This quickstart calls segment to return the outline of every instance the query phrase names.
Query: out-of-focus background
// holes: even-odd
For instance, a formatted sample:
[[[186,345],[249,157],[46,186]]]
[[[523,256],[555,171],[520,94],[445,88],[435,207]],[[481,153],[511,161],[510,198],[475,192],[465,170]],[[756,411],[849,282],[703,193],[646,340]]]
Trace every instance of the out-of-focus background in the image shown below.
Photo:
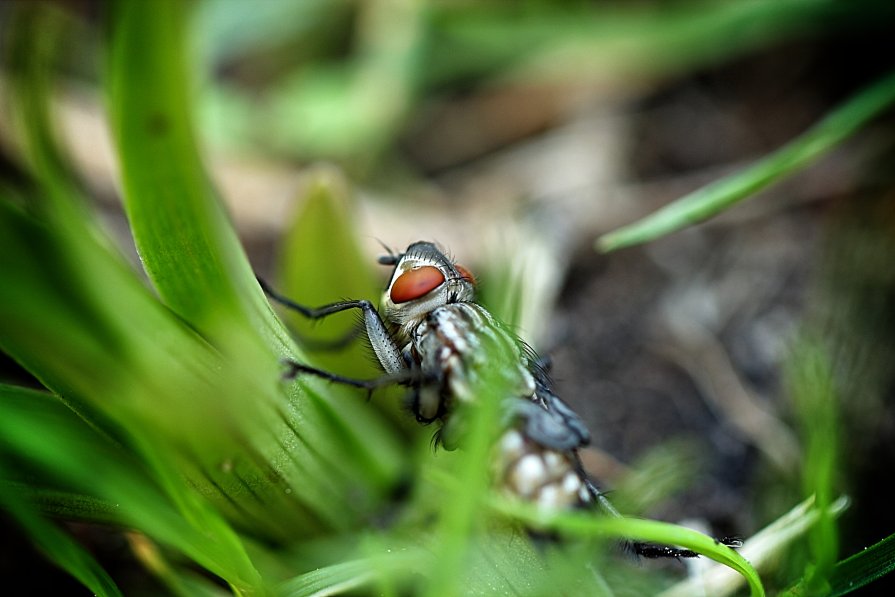
[[[600,255],[594,239],[779,148],[895,65],[895,29],[886,3],[786,2],[416,2],[400,0],[314,0],[257,3],[205,0],[195,3],[192,25],[195,125],[209,171],[227,204],[256,270],[272,276],[291,217],[319,181],[338,187],[371,264],[384,244],[397,250],[418,239],[436,240],[479,275],[485,297],[498,302],[508,283],[523,297],[521,309],[501,304],[527,340],[551,359],[559,393],[586,419],[595,440],[583,456],[588,469],[625,511],[701,525],[715,535],[750,534],[786,509],[799,485],[800,449],[784,372],[794,344],[802,334],[819,335],[841,358],[841,489],[853,502],[842,520],[842,554],[850,554],[895,531],[895,517],[885,489],[895,453],[895,205],[892,114],[886,114],[814,165],[715,219],[640,247]],[[101,88],[104,3],[52,2],[65,13],[68,54],[57,72],[54,114],[73,165],[113,231],[130,244],[118,197],[117,169]],[[0,111],[0,177],[14,179],[22,169],[7,110]],[[4,534],[6,555],[24,541]],[[18,3],[0,5],[0,19],[8,19]],[[11,363],[3,363],[6,379],[19,375]]]

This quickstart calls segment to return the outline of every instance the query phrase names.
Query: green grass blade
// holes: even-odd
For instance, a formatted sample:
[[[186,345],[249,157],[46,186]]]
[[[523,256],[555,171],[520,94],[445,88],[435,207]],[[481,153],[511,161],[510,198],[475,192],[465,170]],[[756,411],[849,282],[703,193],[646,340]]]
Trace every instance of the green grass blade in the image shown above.
[[[0,479],[0,492],[7,490],[19,494],[38,512],[44,515],[70,520],[115,524],[120,523],[115,504],[86,493],[52,487],[57,484],[54,479],[48,479],[45,487],[43,481],[37,479],[35,474],[22,479],[8,471]],[[0,393],[4,390],[0,385]]]
[[[218,538],[231,546],[234,560],[248,570],[239,540],[218,515],[222,514],[259,534],[285,541],[334,526],[345,528],[364,516],[396,478],[400,455],[393,443],[377,442],[377,453],[362,452],[367,459],[353,459],[366,422],[370,435],[383,434],[383,426],[359,417],[355,428],[346,423],[352,411],[334,409],[328,396],[302,390],[300,384],[285,385],[272,349],[292,355],[290,339],[264,299],[247,265],[244,280],[253,290],[270,328],[250,326],[251,316],[205,320],[219,344],[213,347],[153,298],[100,234],[86,210],[73,208],[80,194],[59,167],[52,138],[33,131],[51,129],[39,119],[50,117],[48,110],[33,110],[22,124],[26,133],[44,141],[31,145],[40,202],[29,196],[24,203],[39,207],[35,218],[3,199],[0,203],[0,267],[5,275],[0,290],[0,346],[85,417],[109,432],[129,436],[189,521],[220,534]],[[25,85],[20,102],[47,103],[47,86]],[[156,207],[178,211],[176,200]],[[205,498],[221,509],[216,513],[207,509]],[[141,164],[152,173],[154,163]],[[217,262],[217,254],[205,257]]]
[[[176,498],[172,501],[156,480],[154,471],[118,445],[99,435],[54,397],[44,393],[0,385],[0,445],[2,449],[76,490],[117,505],[114,515],[120,524],[139,529],[161,542],[182,552],[213,573],[244,589],[261,586],[260,580],[238,545],[215,513],[206,507],[195,505],[185,517]]]
[[[813,495],[820,516],[807,535],[810,559],[805,572],[805,587],[809,594],[822,594],[826,592],[828,580],[838,556],[838,530],[831,506],[836,498],[834,486],[837,480],[840,439],[838,426],[840,415],[833,362],[821,338],[803,338],[796,345],[786,368],[787,385],[804,450],[802,473],[803,495]]]
[[[47,5],[28,7],[20,5],[11,12],[12,24],[6,28],[10,33],[9,47],[11,106],[15,122],[21,125],[16,132],[22,137],[23,157],[34,172],[50,172],[55,178],[71,180],[71,173],[56,144],[48,99],[51,95],[53,66],[69,23],[64,12]],[[50,204],[57,209],[72,209],[71,202],[62,201],[58,194],[50,193],[38,200],[28,206],[37,211]]]
[[[750,562],[736,551],[701,533],[680,526],[658,521],[633,519],[614,519],[606,521],[605,531],[621,538],[629,538],[641,541],[684,547],[720,563],[737,572],[745,579],[753,597],[759,597],[765,594],[759,575]]]
[[[189,4],[170,0],[151,2],[128,2],[115,5],[108,82],[113,128],[121,165],[125,203],[137,247],[148,274],[166,303],[177,313],[210,336],[222,341],[221,322],[245,324],[247,328],[260,331],[281,348],[291,345],[287,335],[263,298],[241,245],[203,167],[193,133],[185,35]]]
[[[891,73],[868,87],[829,114],[825,118],[799,137],[745,169],[702,188],[664,207],[636,222],[601,236],[597,241],[597,249],[606,252],[652,240],[709,218],[752,195],[775,182],[804,168],[847,138],[895,103],[895,73]]]
[[[821,513],[815,506],[813,498],[809,498],[796,506],[747,540],[737,551],[755,567],[760,570],[772,570],[780,564],[782,553],[798,538],[804,535],[820,519]],[[721,566],[713,566],[699,575],[681,582],[662,593],[662,597],[688,597],[694,594],[706,594],[721,597],[735,593],[741,584],[741,578],[728,568]],[[841,497],[829,507],[828,515],[838,516],[847,508],[848,501]]]
[[[835,597],[848,594],[892,572],[895,568],[895,533],[870,547],[839,562],[834,569],[830,579],[830,592],[829,597]]]
[[[565,6],[560,10],[548,3],[517,5],[454,6],[449,3],[438,7],[436,24],[446,38],[443,43],[445,48],[463,47],[466,53],[435,52],[431,77],[467,74],[472,67],[505,75],[507,71],[521,79],[576,80],[613,76],[618,79],[669,73],[708,62],[715,62],[784,37],[820,28],[826,18],[848,16],[848,12],[825,1],[781,2],[774,0],[757,0],[744,3],[693,2],[667,5],[657,3],[647,7],[629,7],[624,4]]]
[[[105,596],[119,596],[121,593],[114,582],[90,554],[69,536],[36,512],[28,495],[22,496],[15,488],[3,484],[0,488],[0,506],[11,513],[28,532],[32,540],[49,559],[65,570],[96,595]],[[0,453],[0,478],[8,478],[9,473],[6,469],[2,453]],[[0,386],[0,402],[4,397],[4,388]]]
[[[311,173],[300,198],[301,202],[280,244],[277,267],[277,286],[283,294],[304,305],[317,306],[348,298],[365,298],[377,303],[382,287],[381,277],[374,276],[374,263],[357,244],[358,233],[353,220],[353,208],[348,183],[333,168],[317,168]],[[306,350],[316,366],[355,377],[372,377],[382,374],[369,357],[369,351],[360,337],[340,350]],[[319,321],[313,321],[287,310],[281,310],[292,328],[311,343],[339,339],[357,328],[358,319],[353,312]]]
[[[332,595],[358,588],[368,584],[374,579],[375,571],[369,561],[349,561],[318,569],[285,582],[279,587],[278,594],[284,597],[306,597]]]
[[[411,548],[394,553],[384,553],[372,557],[345,561],[329,566],[322,567],[283,582],[277,588],[277,594],[283,597],[321,597],[327,595],[339,595],[352,590],[375,584],[378,578],[397,576],[406,578],[411,576],[428,557],[422,552]]]
[[[494,430],[500,428],[501,408],[506,405],[500,398],[513,395],[507,384],[513,383],[512,379],[504,376],[500,366],[489,366],[477,371],[470,378],[470,395],[476,396],[477,402],[465,411],[460,408],[452,416],[465,418],[463,450],[457,450],[452,457],[451,467],[456,484],[447,491],[441,499],[438,525],[436,531],[438,540],[434,542],[435,565],[431,569],[425,594],[434,597],[444,595],[458,595],[463,593],[470,555],[469,544],[473,540],[484,516],[481,499],[490,493],[489,468],[495,439]],[[502,346],[484,344],[483,348],[493,348],[486,363],[507,363],[511,356],[501,351]]]
[[[557,531],[571,536],[592,537],[613,537],[658,544],[678,546],[694,551],[736,571],[747,581],[752,597],[765,595],[759,575],[751,564],[740,554],[709,536],[681,526],[659,521],[622,517],[596,516],[592,513],[584,512],[553,513],[535,509],[528,505],[496,499],[490,502],[496,510],[524,522],[533,528]]]
[[[348,520],[340,510],[338,484],[357,484],[361,492],[384,485],[383,478],[393,478],[397,452],[383,448],[381,466],[362,467],[350,457],[358,431],[351,429],[345,413],[335,410],[320,392],[302,392],[303,382],[283,385],[271,349],[284,356],[302,358],[281,322],[276,317],[259,288],[235,232],[204,171],[193,136],[184,34],[189,6],[181,2],[166,0],[152,3],[124,3],[116,10],[111,51],[110,84],[113,124],[121,160],[127,209],[137,245],[148,273],[165,301],[177,312],[213,340],[217,349],[238,359],[247,376],[253,366],[256,383],[266,387],[263,393],[245,392],[257,404],[267,395],[279,412],[282,399],[270,393],[288,393],[297,412],[280,416],[297,419],[283,425],[275,418],[270,422],[264,453],[273,452],[278,460],[270,465],[299,482],[295,476],[321,478],[321,483],[302,483],[289,498],[305,498],[330,524],[342,525]],[[281,412],[260,413],[262,419]],[[335,438],[347,440],[330,447]],[[258,412],[243,420],[259,419]],[[239,410],[253,403],[243,400]],[[379,428],[370,422],[371,434]],[[269,346],[258,345],[260,336]],[[298,439],[299,447],[288,447]]]
[[[397,461],[393,444],[380,446],[381,461],[363,468],[349,456],[359,432],[342,412],[335,410],[321,392],[302,392],[303,383],[282,384],[271,349],[283,356],[303,359],[259,288],[234,230],[203,169],[192,130],[185,35],[188,6],[181,2],[166,0],[152,3],[124,3],[116,8],[112,41],[109,90],[115,133],[121,160],[127,211],[141,258],[156,288],[169,306],[214,341],[215,347],[238,360],[247,373],[254,366],[254,374],[267,389],[253,398],[256,403],[272,391],[289,393],[302,425],[284,428],[276,419],[268,423],[287,437],[274,446],[275,437],[266,441],[274,452],[289,452],[286,462],[273,464],[297,469],[298,474],[327,479],[319,484],[304,484],[294,497],[306,496],[333,524],[346,521],[326,486],[334,468],[346,471],[340,482],[379,487],[395,473]],[[283,450],[282,442],[292,442],[296,428],[303,446],[313,453],[305,457],[293,450]],[[378,424],[365,420],[371,436],[381,429]],[[305,257],[327,262],[318,253],[305,251]],[[345,439],[330,449],[333,438]],[[259,419],[257,412],[242,420]],[[260,336],[269,346],[259,345]],[[269,396],[275,405],[278,397]]]

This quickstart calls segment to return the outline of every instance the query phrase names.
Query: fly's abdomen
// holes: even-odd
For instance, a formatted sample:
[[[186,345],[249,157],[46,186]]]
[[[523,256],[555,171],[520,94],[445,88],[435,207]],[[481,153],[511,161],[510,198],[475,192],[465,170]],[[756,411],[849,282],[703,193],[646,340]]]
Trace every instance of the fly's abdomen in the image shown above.
[[[505,432],[495,447],[494,472],[498,487],[507,494],[548,510],[573,508],[592,505],[593,499],[584,480],[574,452],[556,450],[545,446],[526,436],[519,429],[511,428]]]
[[[562,403],[543,387],[536,395],[537,381],[531,370],[530,353],[518,339],[508,332],[479,305],[468,303],[446,305],[433,311],[417,329],[415,346],[423,373],[436,373],[438,393],[424,388],[418,393],[417,408],[429,414],[440,412],[444,423],[439,438],[449,450],[462,440],[465,413],[474,416],[476,401],[481,399],[475,391],[486,367],[490,378],[496,371],[503,378],[498,386],[504,388],[505,395],[493,397],[500,400],[508,415],[504,419],[507,425],[495,446],[493,473],[498,486],[506,493],[544,508],[563,509],[591,504],[593,499],[583,478],[574,448],[586,442],[586,435],[570,423],[578,421],[577,417],[559,409]]]

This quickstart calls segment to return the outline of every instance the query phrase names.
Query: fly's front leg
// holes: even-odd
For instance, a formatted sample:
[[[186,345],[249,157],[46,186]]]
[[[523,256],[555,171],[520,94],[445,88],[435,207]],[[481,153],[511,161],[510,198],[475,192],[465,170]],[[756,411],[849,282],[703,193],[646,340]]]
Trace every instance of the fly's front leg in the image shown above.
[[[317,320],[339,312],[354,309],[360,309],[363,316],[364,330],[381,366],[389,376],[398,378],[409,375],[410,370],[399,348],[395,343],[388,331],[378,312],[369,300],[356,300],[342,301],[315,308],[308,307],[295,302],[277,293],[265,282],[259,278],[258,280],[263,290],[270,298],[310,319]],[[310,372],[312,368],[296,363],[292,365],[294,373],[301,371]],[[339,381],[337,376],[330,375],[331,381]],[[365,385],[359,387],[369,387]]]

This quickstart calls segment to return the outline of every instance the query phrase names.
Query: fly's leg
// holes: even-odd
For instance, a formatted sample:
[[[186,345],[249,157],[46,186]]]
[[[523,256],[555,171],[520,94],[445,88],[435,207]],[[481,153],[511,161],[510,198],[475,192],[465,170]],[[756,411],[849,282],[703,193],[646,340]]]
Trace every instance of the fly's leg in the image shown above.
[[[342,301],[315,308],[308,307],[295,302],[277,293],[259,277],[259,283],[266,294],[272,299],[312,320],[322,319],[333,314],[353,309],[360,309],[363,315],[364,331],[381,365],[387,374],[391,376],[403,374],[408,370],[408,366],[400,350],[391,337],[378,312],[369,300],[354,300]]]
[[[326,340],[321,340],[314,338],[310,338],[291,329],[292,335],[298,340],[301,345],[315,352],[321,352],[338,351],[344,349],[354,341],[363,333],[363,329],[359,326],[355,326],[348,332],[344,336]],[[265,293],[270,299],[286,307],[296,311],[306,316],[311,309],[298,304],[275,291],[261,278],[256,278]],[[311,319],[321,319],[315,318],[311,317]]]
[[[330,339],[318,339],[309,337],[291,330],[292,334],[303,347],[312,352],[337,352],[347,348],[364,333],[361,327],[355,326],[343,336]]]
[[[633,541],[624,541],[622,544],[625,550],[637,556],[651,559],[664,558],[689,558],[698,557],[699,554],[691,550]],[[582,468],[580,473],[590,494],[605,514],[614,517],[622,516],[608,499],[584,473]]]
[[[407,384],[421,381],[422,377],[417,369],[406,368],[398,373],[385,375],[371,379],[357,379],[336,374],[300,363],[291,359],[283,359],[289,370],[283,375],[287,379],[294,379],[301,374],[308,374],[331,382],[350,386],[371,391],[381,387],[398,384]]]

